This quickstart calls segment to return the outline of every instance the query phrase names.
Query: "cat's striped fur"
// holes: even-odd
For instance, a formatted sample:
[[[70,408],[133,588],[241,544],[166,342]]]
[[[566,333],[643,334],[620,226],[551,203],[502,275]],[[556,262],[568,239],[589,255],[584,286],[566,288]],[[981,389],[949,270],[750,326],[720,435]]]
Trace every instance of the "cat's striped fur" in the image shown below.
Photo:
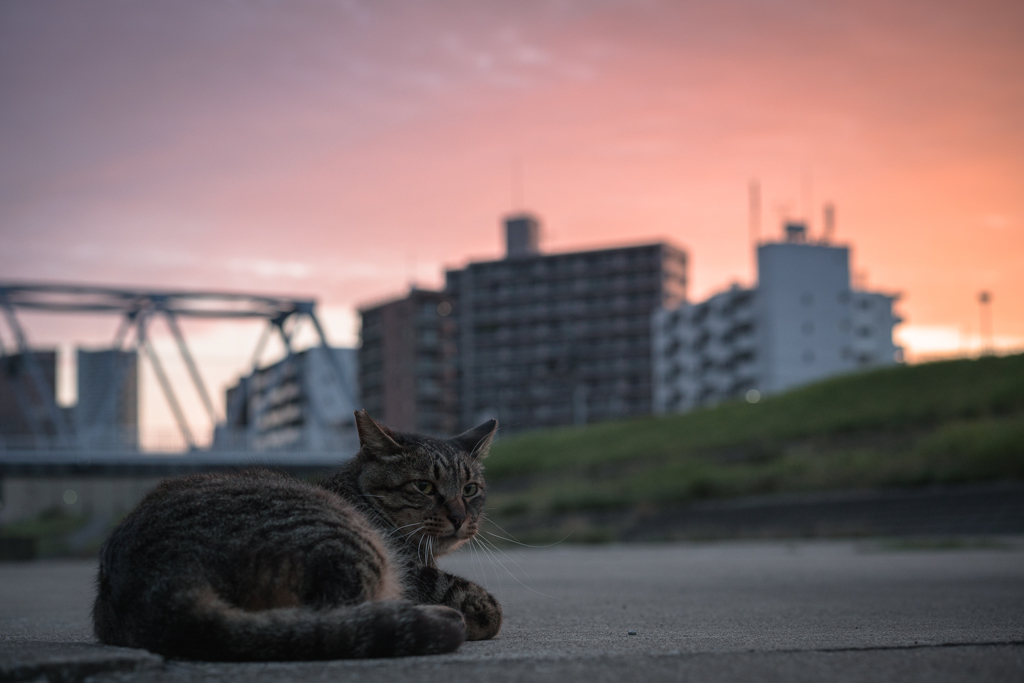
[[[501,627],[501,605],[483,587],[440,570],[433,560],[472,539],[480,525],[485,494],[481,465],[498,426],[493,420],[448,441],[387,430],[362,411],[355,414],[362,449],[327,480],[316,486],[266,470],[190,476],[160,484],[114,531],[102,549],[93,617],[96,636],[106,644],[144,648],[172,657],[212,660],[282,660],[396,656],[450,652],[467,639],[493,638]]]

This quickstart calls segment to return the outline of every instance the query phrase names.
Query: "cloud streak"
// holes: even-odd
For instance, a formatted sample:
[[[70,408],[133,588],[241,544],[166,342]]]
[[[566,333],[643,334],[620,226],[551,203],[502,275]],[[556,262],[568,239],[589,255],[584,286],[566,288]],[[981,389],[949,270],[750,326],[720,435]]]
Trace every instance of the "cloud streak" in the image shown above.
[[[510,206],[513,159],[522,164],[527,205],[545,218],[550,250],[667,238],[693,250],[692,295],[701,297],[734,279],[751,280],[745,189],[752,176],[763,182],[765,236],[777,230],[774,206],[801,207],[805,172],[813,180],[812,224],[824,199],[837,203],[839,238],[854,242],[858,269],[870,268],[872,285],[905,291],[904,313],[914,325],[959,325],[974,319],[973,293],[992,288],[1007,311],[1023,309],[1024,185],[1024,8],[1013,2],[836,2],[730,0],[698,4],[656,0],[609,2],[234,2],[96,0],[87,4],[40,0],[0,4],[0,236],[0,270],[7,276],[206,288],[302,289],[333,305],[349,307],[400,292],[429,266],[437,283],[443,266],[501,255],[498,219]],[[1024,336],[1024,320],[1007,312],[1001,322],[1008,334]]]

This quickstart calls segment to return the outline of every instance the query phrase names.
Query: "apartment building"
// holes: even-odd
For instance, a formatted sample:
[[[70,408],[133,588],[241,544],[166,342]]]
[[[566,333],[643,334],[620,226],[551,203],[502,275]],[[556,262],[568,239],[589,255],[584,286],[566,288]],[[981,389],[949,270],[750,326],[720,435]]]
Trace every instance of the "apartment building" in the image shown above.
[[[849,247],[807,242],[805,225],[793,223],[786,226],[786,240],[758,246],[758,286],[752,289],[735,286],[702,302],[662,308],[652,319],[654,402],[654,412],[684,412],[697,407],[743,396],[756,401],[759,396],[776,393],[820,379],[861,369],[901,362],[902,350],[893,343],[893,329],[901,321],[893,309],[899,295],[859,290],[850,286]]]
[[[454,362],[458,378],[458,422],[463,429],[495,416],[507,432],[649,414],[653,406],[651,314],[662,307],[674,308],[686,300],[687,252],[666,242],[597,250],[544,254],[539,249],[539,221],[531,215],[515,215],[505,220],[506,258],[475,263],[447,272],[445,289],[457,327]]]
[[[452,316],[452,306],[446,293],[413,287],[407,296],[361,309],[361,343],[358,359],[362,406],[376,419],[397,430],[437,435],[452,435],[458,428],[457,401],[457,370],[454,365],[456,324]]]

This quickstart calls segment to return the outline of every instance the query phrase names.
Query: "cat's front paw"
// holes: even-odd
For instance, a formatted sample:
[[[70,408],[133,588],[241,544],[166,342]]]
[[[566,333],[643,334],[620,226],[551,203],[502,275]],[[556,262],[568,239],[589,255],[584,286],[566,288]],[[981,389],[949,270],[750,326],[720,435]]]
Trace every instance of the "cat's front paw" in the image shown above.
[[[481,640],[493,638],[500,630],[502,622],[502,608],[496,599],[484,589],[477,586],[478,590],[470,592],[465,596],[460,607],[465,619],[467,640]]]

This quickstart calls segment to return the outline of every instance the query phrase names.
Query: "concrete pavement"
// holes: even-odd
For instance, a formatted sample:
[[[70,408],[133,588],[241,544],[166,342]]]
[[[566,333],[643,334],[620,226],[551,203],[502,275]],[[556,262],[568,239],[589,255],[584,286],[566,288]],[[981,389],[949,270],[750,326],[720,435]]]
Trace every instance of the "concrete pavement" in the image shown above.
[[[498,640],[465,644],[457,653],[440,657],[307,663],[235,664],[164,662],[146,653],[92,645],[88,619],[94,568],[91,562],[53,562],[0,565],[0,680],[85,680],[179,681],[197,679],[252,682],[276,680],[447,681],[465,678],[494,681],[637,680],[752,681],[756,680],[921,681],[1024,680],[1024,540],[1012,538],[978,547],[941,549],[904,542],[788,542],[594,546],[557,546],[552,548],[463,553],[446,561],[450,568],[487,585],[501,598],[506,623]]]

